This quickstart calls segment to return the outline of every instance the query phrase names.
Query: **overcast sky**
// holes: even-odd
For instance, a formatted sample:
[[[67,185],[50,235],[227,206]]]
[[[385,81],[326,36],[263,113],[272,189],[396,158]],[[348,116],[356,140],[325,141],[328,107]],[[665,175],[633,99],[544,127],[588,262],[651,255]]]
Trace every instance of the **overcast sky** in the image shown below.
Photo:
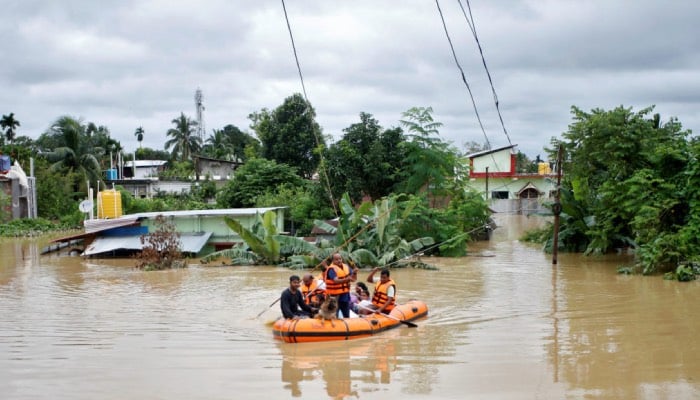
[[[162,150],[171,121],[182,112],[195,119],[194,91],[200,87],[204,95],[206,135],[230,123],[250,133],[248,114],[265,108],[274,109],[295,92],[302,92],[281,1],[73,0],[4,0],[0,20],[0,115],[14,112],[21,125],[17,134],[37,138],[60,116],[69,115],[107,126],[128,152],[139,147],[133,132],[140,126],[146,130],[143,145]],[[700,1],[616,0],[587,1],[575,0],[470,0],[476,30],[500,103],[501,114],[511,142],[533,160],[553,136],[559,137],[571,121],[570,107],[611,109],[622,104],[635,110],[654,105],[664,121],[675,115],[686,129],[699,130],[700,120]],[[308,96],[324,133],[337,141],[348,126],[359,121],[359,112],[371,113],[385,129],[399,125],[401,113],[414,106],[433,107],[435,119],[443,123],[441,137],[462,149],[465,142],[490,143],[493,148],[510,144],[496,113],[492,92],[474,39],[457,0],[439,0],[457,56],[472,90],[485,133],[481,130],[473,106],[451,52],[435,0],[393,0],[315,1],[285,0]]]

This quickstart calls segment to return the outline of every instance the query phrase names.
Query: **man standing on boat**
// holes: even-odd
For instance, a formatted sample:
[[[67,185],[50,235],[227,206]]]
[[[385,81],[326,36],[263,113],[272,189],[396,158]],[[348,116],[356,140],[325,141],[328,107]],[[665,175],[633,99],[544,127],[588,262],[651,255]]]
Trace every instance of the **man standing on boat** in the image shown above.
[[[288,319],[296,319],[309,317],[314,313],[310,306],[306,304],[299,288],[301,284],[299,276],[293,274],[289,279],[290,284],[288,288],[283,291],[280,298],[280,305],[283,316]]]
[[[351,269],[348,265],[343,262],[342,257],[339,253],[333,253],[331,265],[327,265],[323,275],[326,286],[326,294],[337,297],[338,307],[344,318],[350,318],[350,284],[355,281],[357,276],[356,269]]]

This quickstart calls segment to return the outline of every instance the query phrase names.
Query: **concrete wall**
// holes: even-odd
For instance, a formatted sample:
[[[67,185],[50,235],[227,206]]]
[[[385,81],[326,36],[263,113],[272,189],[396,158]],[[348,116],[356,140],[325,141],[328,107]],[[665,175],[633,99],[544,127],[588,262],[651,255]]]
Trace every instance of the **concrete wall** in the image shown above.
[[[511,171],[511,149],[506,149],[478,157],[473,158],[472,167],[472,173],[481,173],[486,172],[487,167],[490,174],[498,173],[509,173],[515,171]]]

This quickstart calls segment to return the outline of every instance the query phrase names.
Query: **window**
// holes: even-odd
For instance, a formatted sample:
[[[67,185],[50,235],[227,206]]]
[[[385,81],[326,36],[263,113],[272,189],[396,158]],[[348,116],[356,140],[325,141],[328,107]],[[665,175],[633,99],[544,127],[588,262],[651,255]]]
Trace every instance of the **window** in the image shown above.
[[[492,191],[491,194],[491,198],[494,199],[508,199],[509,197],[509,192],[507,191]]]

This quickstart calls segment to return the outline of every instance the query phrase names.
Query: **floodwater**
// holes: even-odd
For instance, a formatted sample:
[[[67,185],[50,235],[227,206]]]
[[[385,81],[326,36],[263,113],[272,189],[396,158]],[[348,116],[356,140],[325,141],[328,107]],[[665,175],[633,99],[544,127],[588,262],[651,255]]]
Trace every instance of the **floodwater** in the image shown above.
[[[191,266],[187,269],[145,273],[132,268],[132,260],[86,260],[76,257],[38,254],[45,242],[0,241],[0,398],[5,399],[235,399],[329,398],[364,399],[551,399],[574,398],[628,399],[688,399],[700,397],[700,306],[697,282],[682,283],[651,277],[617,275],[616,268],[629,260],[622,255],[600,257],[560,254],[556,267],[538,247],[518,242],[519,233],[540,223],[533,217],[497,215],[498,228],[490,241],[469,245],[473,256],[456,259],[423,259],[439,266],[439,271],[415,269],[393,270],[399,289],[399,299],[420,298],[430,306],[429,317],[416,321],[418,328],[399,327],[371,338],[320,344],[287,344],[274,341],[269,326],[279,314],[279,304],[272,304],[286,285],[290,270],[272,267]]]

